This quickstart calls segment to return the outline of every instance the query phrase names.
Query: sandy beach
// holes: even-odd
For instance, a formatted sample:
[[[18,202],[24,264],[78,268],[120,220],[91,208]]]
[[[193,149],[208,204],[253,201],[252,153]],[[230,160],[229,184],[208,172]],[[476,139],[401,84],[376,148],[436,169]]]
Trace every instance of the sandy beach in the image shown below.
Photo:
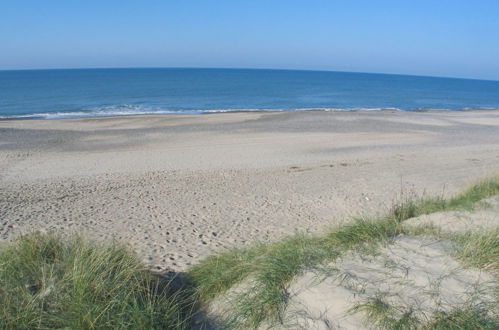
[[[499,162],[499,110],[450,112],[444,111],[420,112],[387,111],[335,112],[315,111],[226,113],[202,115],[174,115],[52,120],[0,120],[0,240],[10,240],[20,233],[33,229],[53,230],[61,232],[83,232],[98,240],[115,238],[129,243],[150,264],[157,268],[182,271],[203,257],[229,247],[242,246],[258,241],[271,241],[296,232],[320,232],[353,216],[372,215],[386,212],[401,195],[452,195],[478,179],[497,173]]]

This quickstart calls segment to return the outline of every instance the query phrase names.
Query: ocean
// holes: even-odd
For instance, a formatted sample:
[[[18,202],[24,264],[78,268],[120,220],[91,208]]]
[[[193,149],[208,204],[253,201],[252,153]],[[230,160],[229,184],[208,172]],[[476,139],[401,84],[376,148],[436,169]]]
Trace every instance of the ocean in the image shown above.
[[[286,111],[314,109],[335,110],[362,110],[397,109],[410,111],[435,109],[444,110],[457,110],[499,108],[499,81],[494,81],[382,74],[320,71],[273,70],[259,69],[209,69],[155,68],[151,69],[72,69],[0,71],[0,118],[64,118],[145,114],[186,113],[190,114],[215,112],[271,110]]]

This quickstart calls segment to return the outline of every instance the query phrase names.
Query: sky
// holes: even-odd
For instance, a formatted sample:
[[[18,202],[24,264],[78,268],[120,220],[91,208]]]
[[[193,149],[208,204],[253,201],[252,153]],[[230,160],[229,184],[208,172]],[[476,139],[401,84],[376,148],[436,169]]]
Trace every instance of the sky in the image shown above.
[[[0,69],[98,68],[105,67],[212,67],[300,69],[391,73],[471,78],[499,80],[499,0],[493,0],[286,0],[58,0],[0,0]]]

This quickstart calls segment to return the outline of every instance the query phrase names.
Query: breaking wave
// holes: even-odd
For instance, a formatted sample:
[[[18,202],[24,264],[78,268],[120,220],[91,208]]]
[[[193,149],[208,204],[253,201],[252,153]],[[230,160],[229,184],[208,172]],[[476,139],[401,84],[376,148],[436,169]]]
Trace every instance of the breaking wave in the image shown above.
[[[274,112],[297,111],[326,111],[330,112],[355,111],[447,111],[451,111],[451,109],[403,109],[387,107],[385,108],[307,108],[285,109],[258,108],[256,109],[251,108],[245,109],[202,109],[198,110],[182,109],[165,109],[139,105],[125,105],[107,106],[71,111],[46,112],[23,114],[0,115],[0,119],[62,119],[79,118],[102,117],[128,116],[147,115],[180,114],[207,114],[216,113],[239,112]],[[492,110],[495,108],[464,108],[460,111],[479,110]]]

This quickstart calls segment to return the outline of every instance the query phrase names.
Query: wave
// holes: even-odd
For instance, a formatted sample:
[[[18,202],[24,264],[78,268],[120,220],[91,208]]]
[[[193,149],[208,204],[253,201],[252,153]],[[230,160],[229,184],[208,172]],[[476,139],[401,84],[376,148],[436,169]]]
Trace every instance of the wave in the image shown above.
[[[415,109],[403,109],[392,107],[370,108],[359,107],[345,108],[301,108],[287,109],[265,108],[251,108],[221,109],[201,109],[197,110],[181,109],[167,109],[155,108],[147,106],[137,105],[125,105],[108,106],[92,108],[85,110],[50,112],[31,113],[25,114],[18,114],[0,115],[0,119],[64,119],[79,118],[102,117],[129,116],[146,115],[180,114],[206,114],[217,113],[240,112],[274,112],[297,111],[318,111],[337,112],[360,111],[414,111],[418,112],[431,111],[460,111],[483,110],[498,110],[495,108],[465,108],[457,110],[455,109],[431,109],[427,108]]]

